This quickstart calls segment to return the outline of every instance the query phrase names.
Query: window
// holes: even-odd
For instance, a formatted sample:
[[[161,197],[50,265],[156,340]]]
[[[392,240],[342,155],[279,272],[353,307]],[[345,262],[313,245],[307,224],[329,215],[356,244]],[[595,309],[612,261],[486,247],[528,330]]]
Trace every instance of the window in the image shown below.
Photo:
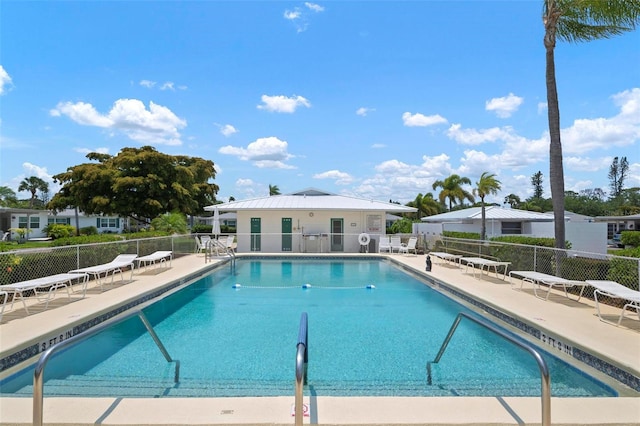
[[[39,229],[40,227],[40,217],[38,216],[20,216],[18,219],[18,228],[24,228],[35,229]]]
[[[513,234],[522,234],[522,223],[520,222],[502,222],[502,234],[506,235]]]
[[[31,229],[39,229],[40,227],[40,217],[38,216],[30,216],[30,220],[29,227]]]
[[[71,223],[71,218],[63,218],[53,217],[49,217],[47,220],[48,225],[55,224],[63,224],[70,225]]]
[[[117,218],[97,218],[97,228],[118,228],[119,226],[119,219]]]

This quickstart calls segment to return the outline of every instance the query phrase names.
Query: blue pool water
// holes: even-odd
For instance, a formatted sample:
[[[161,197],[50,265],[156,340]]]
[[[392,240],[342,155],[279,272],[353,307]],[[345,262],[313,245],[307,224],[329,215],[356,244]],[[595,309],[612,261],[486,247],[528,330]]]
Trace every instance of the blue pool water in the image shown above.
[[[426,363],[434,359],[457,314],[467,309],[430,288],[414,277],[384,261],[318,260],[240,260],[235,270],[225,267],[146,308],[145,313],[171,356],[180,361],[180,383],[173,383],[174,365],[166,361],[137,316],[125,321],[52,358],[46,369],[45,395],[176,397],[293,395],[295,356],[301,312],[307,312],[309,320],[309,355],[307,392],[316,395],[352,396],[356,395],[415,396],[540,396],[540,377],[538,367],[529,354],[472,322],[463,320],[439,364],[434,365],[431,386],[426,381]],[[545,352],[544,356],[551,373],[553,396],[616,396],[612,389]],[[0,394],[32,396],[33,371],[28,370],[0,383]]]

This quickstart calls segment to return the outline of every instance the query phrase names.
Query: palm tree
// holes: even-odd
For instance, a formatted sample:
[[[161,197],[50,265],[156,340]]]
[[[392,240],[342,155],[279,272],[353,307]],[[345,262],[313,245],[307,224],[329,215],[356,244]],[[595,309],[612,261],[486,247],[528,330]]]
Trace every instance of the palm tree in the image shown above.
[[[278,195],[280,195],[280,191],[277,185],[273,185],[269,184],[269,196]]]
[[[18,191],[27,191],[31,192],[30,208],[34,208],[34,203],[37,198],[36,194],[38,190],[44,192],[48,192],[49,188],[48,183],[41,179],[35,176],[30,177],[26,178],[19,184]]]
[[[440,187],[443,188],[439,195],[440,202],[444,204],[445,201],[448,197],[449,203],[449,210],[451,210],[454,204],[458,202],[462,203],[466,199],[474,203],[474,198],[472,194],[462,188],[462,185],[466,184],[471,185],[470,179],[466,177],[461,177],[457,174],[453,174],[442,181],[437,179],[432,186],[434,190]]]
[[[565,248],[564,197],[564,181],[562,148],[561,144],[559,107],[555,71],[554,51],[557,39],[571,42],[588,41],[615,36],[634,29],[640,20],[640,2],[633,0],[544,0],[543,8],[544,42],[546,53],[546,79],[550,148],[550,183],[553,205],[555,228],[555,248]]]
[[[10,207],[16,204],[17,200],[15,192],[7,186],[0,186],[0,206],[5,206]]]
[[[501,182],[495,178],[495,174],[490,174],[487,172],[483,172],[478,182],[476,182],[476,188],[473,189],[474,194],[479,196],[481,201],[481,240],[486,240],[486,223],[485,204],[484,200],[487,195],[496,195],[501,188]]]
[[[440,211],[440,206],[438,202],[433,198],[433,194],[429,193],[425,195],[419,193],[414,200],[407,203],[406,206],[417,208],[417,212],[415,213],[417,220],[424,216],[428,216],[438,214]]]

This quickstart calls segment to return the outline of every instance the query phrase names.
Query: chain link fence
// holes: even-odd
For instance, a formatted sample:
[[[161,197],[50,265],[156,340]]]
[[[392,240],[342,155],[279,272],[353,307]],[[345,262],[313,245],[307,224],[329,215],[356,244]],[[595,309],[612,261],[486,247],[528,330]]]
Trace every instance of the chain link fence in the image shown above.
[[[194,237],[187,235],[159,237],[145,239],[125,240],[115,242],[53,247],[48,247],[0,252],[0,285],[8,284],[40,278],[57,274],[66,273],[71,270],[97,265],[110,262],[118,255],[127,253],[144,256],[160,250],[172,251],[176,257],[181,254],[194,252]]]
[[[443,237],[431,242],[432,251],[442,251],[453,254],[468,257],[479,257],[504,262],[511,262],[507,271],[535,271],[575,281],[596,280],[608,280],[617,282],[633,290],[640,290],[640,259],[606,254],[599,254],[552,248],[491,241],[485,241]],[[593,297],[594,288],[586,287],[582,296]],[[581,289],[577,287],[569,290],[579,293]]]
[[[422,234],[418,236],[418,254],[430,251],[441,251],[468,257],[480,257],[511,263],[507,271],[535,271],[577,281],[594,280],[612,280],[637,291],[640,286],[640,259],[510,243],[453,238],[449,237],[427,238]],[[142,256],[161,250],[171,250],[177,258],[182,254],[197,252],[195,235],[180,235],[176,236],[121,241],[117,242],[43,248],[0,252],[0,285],[29,280],[66,272],[77,269],[109,262],[119,254],[132,253]],[[380,235],[371,235],[364,245],[359,234],[259,234],[236,234],[236,244],[244,248],[240,252],[259,252],[267,254],[271,252],[314,253],[377,253]],[[593,298],[593,288],[586,287],[583,296]],[[405,244],[412,235],[408,234],[397,234]],[[568,291],[579,292],[580,288],[576,287]]]

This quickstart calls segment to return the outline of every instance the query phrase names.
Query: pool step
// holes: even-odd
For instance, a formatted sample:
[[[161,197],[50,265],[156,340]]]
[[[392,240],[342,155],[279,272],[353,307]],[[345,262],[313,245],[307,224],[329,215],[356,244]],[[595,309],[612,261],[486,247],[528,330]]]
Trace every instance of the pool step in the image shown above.
[[[281,396],[294,395],[294,380],[248,380],[244,381],[232,380],[217,380],[183,379],[177,385],[170,379],[161,379],[138,377],[115,377],[71,376],[65,379],[47,380],[44,391],[45,396],[84,396],[88,397],[109,396],[132,397],[206,397]],[[473,396],[536,396],[540,394],[540,380],[518,380],[515,395],[513,379],[493,380],[489,382],[479,381],[474,383],[451,381],[444,381],[428,386],[425,381],[402,381],[398,382],[358,381],[341,382],[331,381],[310,381],[305,388],[305,395],[309,392],[322,396]],[[32,395],[32,386],[26,386],[15,394],[27,396]]]

